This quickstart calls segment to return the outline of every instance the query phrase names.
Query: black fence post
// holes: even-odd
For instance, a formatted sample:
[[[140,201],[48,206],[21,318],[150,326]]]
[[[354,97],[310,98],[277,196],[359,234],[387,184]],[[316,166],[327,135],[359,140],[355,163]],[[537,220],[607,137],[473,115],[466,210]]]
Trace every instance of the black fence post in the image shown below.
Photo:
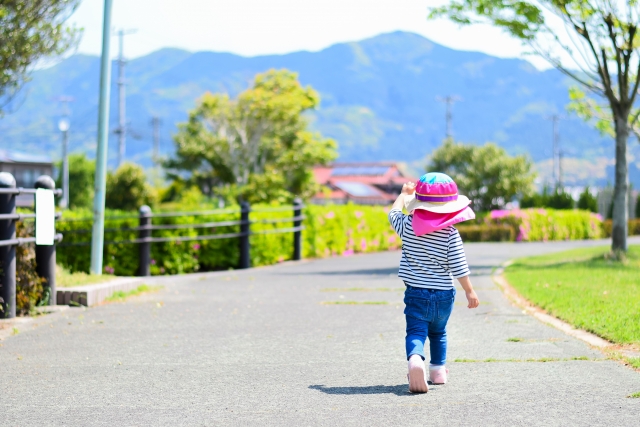
[[[138,272],[139,276],[150,276],[151,248],[151,242],[142,239],[150,238],[152,234],[150,227],[152,223],[151,208],[144,204],[139,210],[139,238],[141,241],[139,244],[139,270]]]
[[[56,245],[54,240],[54,245],[35,245],[36,265],[36,272],[38,276],[45,280],[44,287],[44,294],[49,296],[48,305],[57,305],[56,284]],[[42,175],[36,181],[34,186],[36,189],[40,188],[50,190],[55,190],[55,182],[50,176]]]
[[[293,260],[297,261],[302,259],[302,235],[301,230],[297,230],[293,232]],[[300,198],[294,198],[294,207],[293,214],[294,218],[299,218],[302,214],[302,209],[303,203]],[[301,227],[302,223],[302,219],[294,219],[293,224],[294,228]]]
[[[249,220],[250,212],[250,203],[242,201],[241,203],[240,230],[241,235],[239,239],[240,259],[239,268],[242,269],[250,268],[251,264],[250,255],[250,218]]]
[[[14,245],[0,247],[0,318],[12,318],[16,316],[16,251]],[[16,214],[16,203],[15,194],[0,194],[0,214]],[[12,218],[8,220],[0,220],[0,240],[8,240],[16,238],[16,231],[15,222]],[[10,173],[0,172],[0,188],[16,188],[16,182],[14,178]]]

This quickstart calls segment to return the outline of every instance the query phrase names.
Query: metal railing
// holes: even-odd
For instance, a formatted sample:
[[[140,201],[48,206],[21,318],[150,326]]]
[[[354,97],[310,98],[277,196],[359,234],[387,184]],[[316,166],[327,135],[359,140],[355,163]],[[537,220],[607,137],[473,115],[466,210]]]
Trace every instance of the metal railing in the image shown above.
[[[16,316],[16,246],[35,243],[36,237],[16,237],[16,221],[36,218],[36,214],[24,214],[16,212],[16,196],[22,194],[31,194],[35,195],[38,188],[53,190],[55,195],[61,195],[61,190],[55,190],[55,183],[51,177],[44,175],[38,178],[33,189],[17,188],[15,179],[10,173],[0,172],[0,318],[12,318]],[[56,256],[56,244],[51,245],[36,245],[36,272],[38,276],[44,279],[45,295],[49,296],[48,305],[56,305],[56,287],[55,278]],[[61,242],[62,234],[56,234],[53,242]]]
[[[304,206],[300,199],[295,199],[292,207],[280,207],[252,209],[249,203],[242,203],[239,209],[224,209],[212,211],[188,212],[163,212],[155,213],[147,206],[140,207],[137,227],[130,226],[113,228],[105,228],[105,233],[125,231],[138,232],[138,238],[123,240],[105,240],[104,245],[131,244],[139,244],[139,255],[138,276],[149,276],[151,263],[151,246],[155,243],[197,241],[204,241],[220,239],[238,239],[240,256],[238,268],[243,269],[251,267],[250,246],[250,236],[255,235],[279,233],[293,233],[292,260],[300,260],[302,255],[302,242],[301,232],[304,228],[302,222],[306,217],[301,213]],[[153,218],[207,216],[238,213],[240,219],[213,222],[209,221],[200,223],[180,224],[153,224]],[[173,236],[165,237],[153,236],[153,231],[168,230],[188,230],[210,228],[225,227],[239,226],[238,232],[189,236]],[[251,213],[282,212],[293,212],[291,217],[268,219],[251,219]],[[267,230],[251,230],[251,224],[276,224],[285,222],[293,223],[293,227],[276,228]],[[79,242],[64,242],[58,246],[64,247],[69,246],[91,246],[91,241],[81,241]],[[91,228],[64,231],[66,235],[89,234],[93,232]],[[105,221],[120,219],[131,219],[135,216],[120,216],[116,217],[107,217]],[[77,218],[68,221],[79,221]]]

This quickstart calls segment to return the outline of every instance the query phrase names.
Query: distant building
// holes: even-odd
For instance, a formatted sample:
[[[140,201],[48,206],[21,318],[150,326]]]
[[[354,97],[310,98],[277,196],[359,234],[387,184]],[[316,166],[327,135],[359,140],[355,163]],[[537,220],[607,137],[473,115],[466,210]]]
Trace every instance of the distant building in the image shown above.
[[[324,189],[313,197],[312,204],[325,204],[329,203],[340,204],[351,202],[358,204],[383,205],[391,204],[397,197],[404,183],[416,180],[403,173],[398,163],[390,162],[356,162],[352,163],[336,163],[329,166],[319,166],[314,168],[314,175],[317,183],[319,183]]]
[[[7,172],[12,174],[15,178],[17,187],[29,188],[33,188],[38,177],[42,175],[48,175],[53,177],[53,162],[48,156],[38,155],[8,150],[0,150],[0,172]],[[33,206],[33,195],[18,195],[16,201],[17,206]]]

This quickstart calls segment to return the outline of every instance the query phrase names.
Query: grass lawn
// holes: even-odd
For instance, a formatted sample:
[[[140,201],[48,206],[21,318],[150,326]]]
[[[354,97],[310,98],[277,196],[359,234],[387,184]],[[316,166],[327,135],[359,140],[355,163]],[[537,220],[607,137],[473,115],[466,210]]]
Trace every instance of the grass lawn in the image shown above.
[[[118,277],[104,274],[102,275],[94,275],[81,272],[72,273],[60,266],[56,266],[56,287],[71,287],[87,285],[99,283],[104,283],[117,278]]]
[[[613,342],[623,344],[640,344],[640,245],[634,245],[629,248],[627,263],[621,264],[607,260],[604,255],[609,251],[608,247],[585,248],[547,255],[517,259],[514,263],[505,269],[505,274],[508,281],[522,296],[557,317],[579,328],[585,329]]]

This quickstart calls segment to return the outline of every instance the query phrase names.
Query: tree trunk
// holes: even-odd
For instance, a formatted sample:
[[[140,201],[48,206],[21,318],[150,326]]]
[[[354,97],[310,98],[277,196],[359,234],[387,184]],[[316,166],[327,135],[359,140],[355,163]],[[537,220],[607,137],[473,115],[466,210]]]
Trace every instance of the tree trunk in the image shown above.
[[[628,116],[624,114],[624,117],[615,117],[616,147],[615,170],[615,182],[613,198],[613,202],[612,251],[627,251],[628,219],[628,189],[629,185],[628,178],[627,143],[629,133],[628,120]]]

